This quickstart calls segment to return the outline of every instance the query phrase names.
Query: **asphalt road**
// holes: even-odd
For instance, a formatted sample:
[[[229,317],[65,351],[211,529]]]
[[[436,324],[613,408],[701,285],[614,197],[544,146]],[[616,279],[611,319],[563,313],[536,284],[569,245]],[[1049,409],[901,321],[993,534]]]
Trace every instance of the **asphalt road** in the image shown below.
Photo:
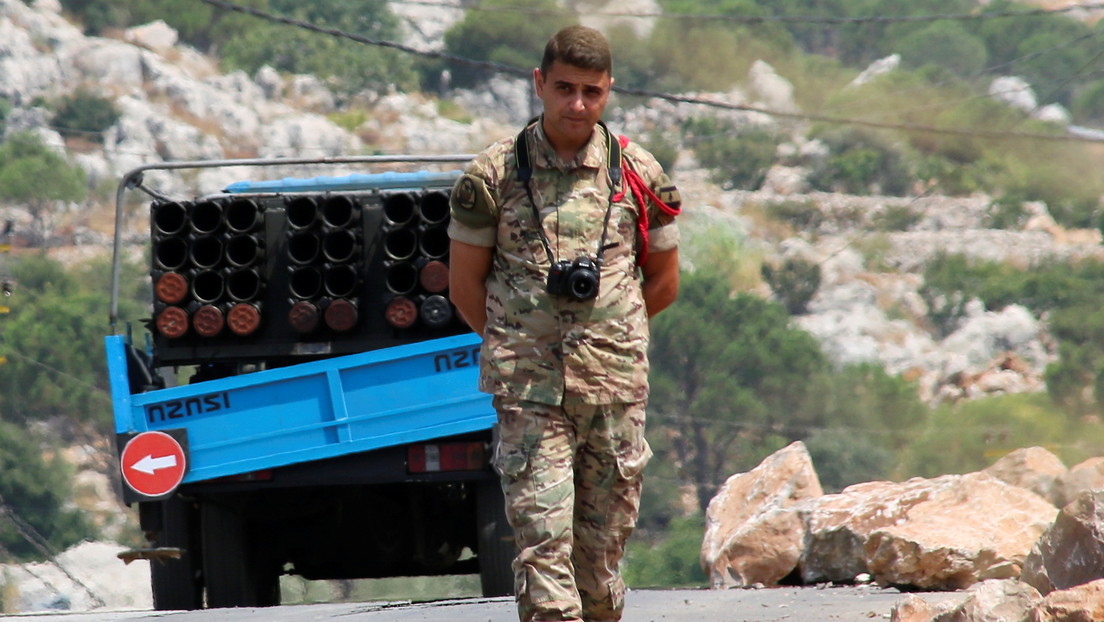
[[[894,605],[905,597],[895,589],[883,589],[873,586],[852,587],[809,587],[719,590],[636,590],[629,593],[624,622],[815,622],[887,620]],[[327,622],[517,622],[513,600],[508,598],[483,599],[470,598],[427,603],[379,602],[300,605],[256,609],[223,609],[183,612],[140,611],[7,615],[0,619],[47,622]],[[933,592],[916,594],[932,603],[965,598],[964,593]]]

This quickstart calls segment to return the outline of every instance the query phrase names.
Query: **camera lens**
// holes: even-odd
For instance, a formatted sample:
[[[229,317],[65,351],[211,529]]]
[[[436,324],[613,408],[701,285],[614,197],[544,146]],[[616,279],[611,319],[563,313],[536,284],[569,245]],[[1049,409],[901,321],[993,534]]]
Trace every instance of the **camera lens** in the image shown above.
[[[598,279],[596,274],[592,270],[584,268],[578,268],[569,275],[568,282],[569,291],[574,298],[581,301],[589,300],[596,297],[598,292]]]

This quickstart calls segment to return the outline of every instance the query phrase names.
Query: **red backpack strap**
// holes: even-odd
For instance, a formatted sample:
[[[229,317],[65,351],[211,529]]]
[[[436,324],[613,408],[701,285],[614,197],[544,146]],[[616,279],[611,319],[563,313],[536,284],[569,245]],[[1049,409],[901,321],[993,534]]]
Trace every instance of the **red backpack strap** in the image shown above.
[[[648,201],[652,203],[665,213],[672,216],[678,215],[681,210],[668,205],[658,197],[631,166],[626,159],[623,165],[623,177],[630,189],[638,208],[638,233],[641,243],[637,253],[636,265],[640,266],[644,264],[647,259],[648,251]],[[624,136],[619,136],[619,142],[623,150],[629,143],[629,139]]]

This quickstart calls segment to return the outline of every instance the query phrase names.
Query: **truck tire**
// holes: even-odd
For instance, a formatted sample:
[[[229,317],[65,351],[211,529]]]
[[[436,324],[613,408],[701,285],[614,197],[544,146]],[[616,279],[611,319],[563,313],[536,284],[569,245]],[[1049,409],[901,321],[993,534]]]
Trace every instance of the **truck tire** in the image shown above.
[[[501,488],[497,480],[478,482],[477,487],[477,499],[478,557],[482,593],[484,597],[494,597],[514,595],[514,574],[512,568],[512,563],[517,554],[513,531],[507,521],[505,513],[505,502]]]
[[[278,605],[280,600],[278,567],[266,560],[252,540],[247,520],[232,508],[205,500],[201,509],[202,522],[203,566],[208,608],[243,607],[264,607]]]
[[[161,528],[152,544],[159,548],[179,548],[182,552],[180,559],[150,559],[151,583],[154,609],[163,611],[172,610],[194,610],[202,608],[202,584],[200,577],[199,540],[195,531],[198,527],[198,519],[193,504],[178,497],[174,497],[157,503],[160,507]]]

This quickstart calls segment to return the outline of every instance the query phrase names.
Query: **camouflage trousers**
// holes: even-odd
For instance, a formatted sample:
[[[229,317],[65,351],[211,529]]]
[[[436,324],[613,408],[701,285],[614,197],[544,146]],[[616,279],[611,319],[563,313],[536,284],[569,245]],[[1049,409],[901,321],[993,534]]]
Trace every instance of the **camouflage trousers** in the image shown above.
[[[513,564],[519,614],[521,622],[615,622],[622,617],[625,589],[619,568],[626,540],[635,526],[639,507],[643,468],[652,454],[644,437],[645,403],[567,406],[563,407],[516,400],[499,396],[494,399],[499,423],[494,462],[505,494],[507,519],[513,528],[519,552]]]

